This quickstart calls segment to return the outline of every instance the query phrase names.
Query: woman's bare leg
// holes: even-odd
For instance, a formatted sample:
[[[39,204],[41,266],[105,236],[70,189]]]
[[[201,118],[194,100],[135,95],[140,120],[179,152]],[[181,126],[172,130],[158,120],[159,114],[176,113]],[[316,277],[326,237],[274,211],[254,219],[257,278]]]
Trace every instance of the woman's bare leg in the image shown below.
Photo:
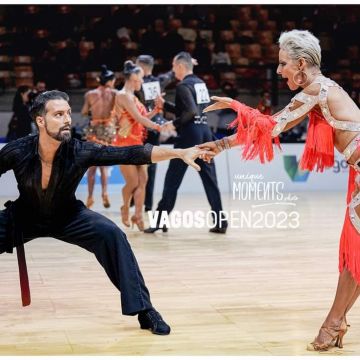
[[[120,170],[125,180],[125,184],[123,188],[122,189],[123,201],[123,205],[128,208],[129,208],[130,204],[130,201],[133,196],[135,190],[138,186],[139,181],[138,179],[138,175],[137,166],[135,165],[120,165]]]
[[[325,346],[326,344],[330,345],[332,343],[334,336],[338,335],[338,331],[341,327],[344,331],[346,327],[343,323],[346,314],[352,301],[356,300],[355,296],[358,288],[358,284],[357,283],[349,271],[345,267],[341,274],[340,274],[336,293],[334,301],[332,306],[314,342],[317,347]]]
[[[138,219],[142,219],[143,209],[145,198],[145,193],[146,185],[148,177],[147,172],[147,166],[145,165],[139,165],[138,167],[137,165],[138,177],[138,185],[134,192],[134,193],[135,214]]]
[[[87,207],[89,208],[93,205],[94,201],[93,198],[93,194],[95,182],[96,171],[97,167],[95,166],[91,167],[90,167],[87,172],[88,180],[88,192]]]
[[[107,190],[108,178],[108,174],[107,167],[105,166],[100,166],[101,179],[102,191],[102,196],[107,195],[108,195]]]
[[[107,171],[107,167],[103,166],[100,166],[101,180],[102,190],[102,194],[103,204],[105,208],[109,208],[111,206],[107,190],[108,178]]]
[[[324,325],[331,323],[335,320],[336,321],[341,321],[345,315],[346,311],[350,304],[356,292],[358,286],[355,280],[349,271],[345,267],[339,277],[338,285],[334,301],[329,313],[324,323]]]

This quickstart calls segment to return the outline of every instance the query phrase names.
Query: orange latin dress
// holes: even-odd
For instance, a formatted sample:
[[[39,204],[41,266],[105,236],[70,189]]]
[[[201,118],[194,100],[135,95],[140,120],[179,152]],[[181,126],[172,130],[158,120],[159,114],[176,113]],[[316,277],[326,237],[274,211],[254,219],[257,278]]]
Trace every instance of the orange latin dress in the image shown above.
[[[122,146],[143,145],[144,141],[147,136],[147,132],[145,127],[133,118],[127,110],[121,107],[115,106],[115,112],[117,120],[116,119],[118,131],[112,143],[112,144],[116,146]],[[147,112],[145,106],[140,102],[136,96],[134,96],[135,105],[141,115],[146,116]]]
[[[278,135],[283,131],[287,124],[308,114],[309,118],[309,124],[304,152],[300,162],[299,167],[305,170],[322,172],[326,168],[332,167],[334,163],[334,128],[355,133],[354,137],[343,151],[344,159],[349,160],[351,156],[360,146],[360,122],[343,121],[335,118],[331,115],[327,100],[328,91],[330,87],[341,87],[330,79],[320,75],[312,82],[321,85],[318,95],[310,95],[303,91],[299,92],[283,110],[277,114],[272,116],[260,113],[258,109],[253,109],[237,101],[233,100],[230,106],[237,113],[237,117],[229,126],[235,128],[237,143],[242,146],[242,157],[246,160],[258,158],[261,163],[272,160],[274,156],[273,144],[280,147]],[[356,213],[355,208],[360,205],[360,191],[356,196],[352,196],[355,186],[355,182],[360,180],[360,157],[354,165],[350,165],[347,199],[347,208],[339,246],[339,271],[342,272],[344,268],[348,269],[358,284],[360,284],[360,219]],[[302,104],[295,109],[291,109],[296,101]],[[316,104],[321,111],[315,109]]]

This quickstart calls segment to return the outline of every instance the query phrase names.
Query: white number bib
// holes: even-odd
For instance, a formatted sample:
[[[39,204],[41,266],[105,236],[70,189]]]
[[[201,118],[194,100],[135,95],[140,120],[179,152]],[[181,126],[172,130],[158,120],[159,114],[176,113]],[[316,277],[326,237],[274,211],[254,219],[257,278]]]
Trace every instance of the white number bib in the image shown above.
[[[210,99],[207,87],[206,88],[206,84],[202,83],[195,83],[194,86],[196,94],[196,98],[197,104],[199,104],[210,103]]]
[[[143,91],[144,93],[145,101],[154,100],[155,100],[157,96],[161,94],[160,84],[159,81],[155,81],[151,82],[147,82],[142,84]]]

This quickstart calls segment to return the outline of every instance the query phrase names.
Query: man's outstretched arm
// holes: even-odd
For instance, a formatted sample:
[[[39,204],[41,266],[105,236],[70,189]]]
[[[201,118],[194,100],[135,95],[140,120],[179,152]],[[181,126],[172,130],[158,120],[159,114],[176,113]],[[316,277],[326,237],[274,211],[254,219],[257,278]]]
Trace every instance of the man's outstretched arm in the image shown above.
[[[186,163],[194,168],[198,171],[201,170],[199,165],[194,162],[197,158],[201,158],[201,159],[213,156],[216,154],[213,152],[194,147],[183,149],[171,149],[163,147],[158,146],[154,146],[152,152],[151,157],[151,161],[154,163],[165,160],[168,160],[178,158],[182,160]]]
[[[194,163],[195,159],[204,157],[207,155],[214,156],[215,154],[210,151],[197,148],[194,147],[186,149],[171,149],[164,147],[154,146],[150,144],[135,146],[122,147],[110,146],[105,146],[89,142],[81,143],[77,156],[77,161],[81,167],[118,165],[122,164],[135,165],[150,164],[156,162],[178,158],[182,160],[200,172],[200,167]]]

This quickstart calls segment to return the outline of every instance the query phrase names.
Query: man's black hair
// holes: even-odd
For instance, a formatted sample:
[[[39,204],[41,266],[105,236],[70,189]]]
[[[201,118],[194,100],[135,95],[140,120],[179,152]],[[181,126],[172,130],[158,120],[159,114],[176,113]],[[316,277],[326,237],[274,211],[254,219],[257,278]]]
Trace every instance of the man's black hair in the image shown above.
[[[36,125],[36,117],[39,116],[43,116],[46,112],[46,105],[48,101],[53,100],[64,100],[68,102],[69,102],[69,95],[64,92],[57,90],[52,90],[50,91],[46,91],[38,95],[35,99],[31,108],[30,113],[31,111],[31,116],[35,123]]]

